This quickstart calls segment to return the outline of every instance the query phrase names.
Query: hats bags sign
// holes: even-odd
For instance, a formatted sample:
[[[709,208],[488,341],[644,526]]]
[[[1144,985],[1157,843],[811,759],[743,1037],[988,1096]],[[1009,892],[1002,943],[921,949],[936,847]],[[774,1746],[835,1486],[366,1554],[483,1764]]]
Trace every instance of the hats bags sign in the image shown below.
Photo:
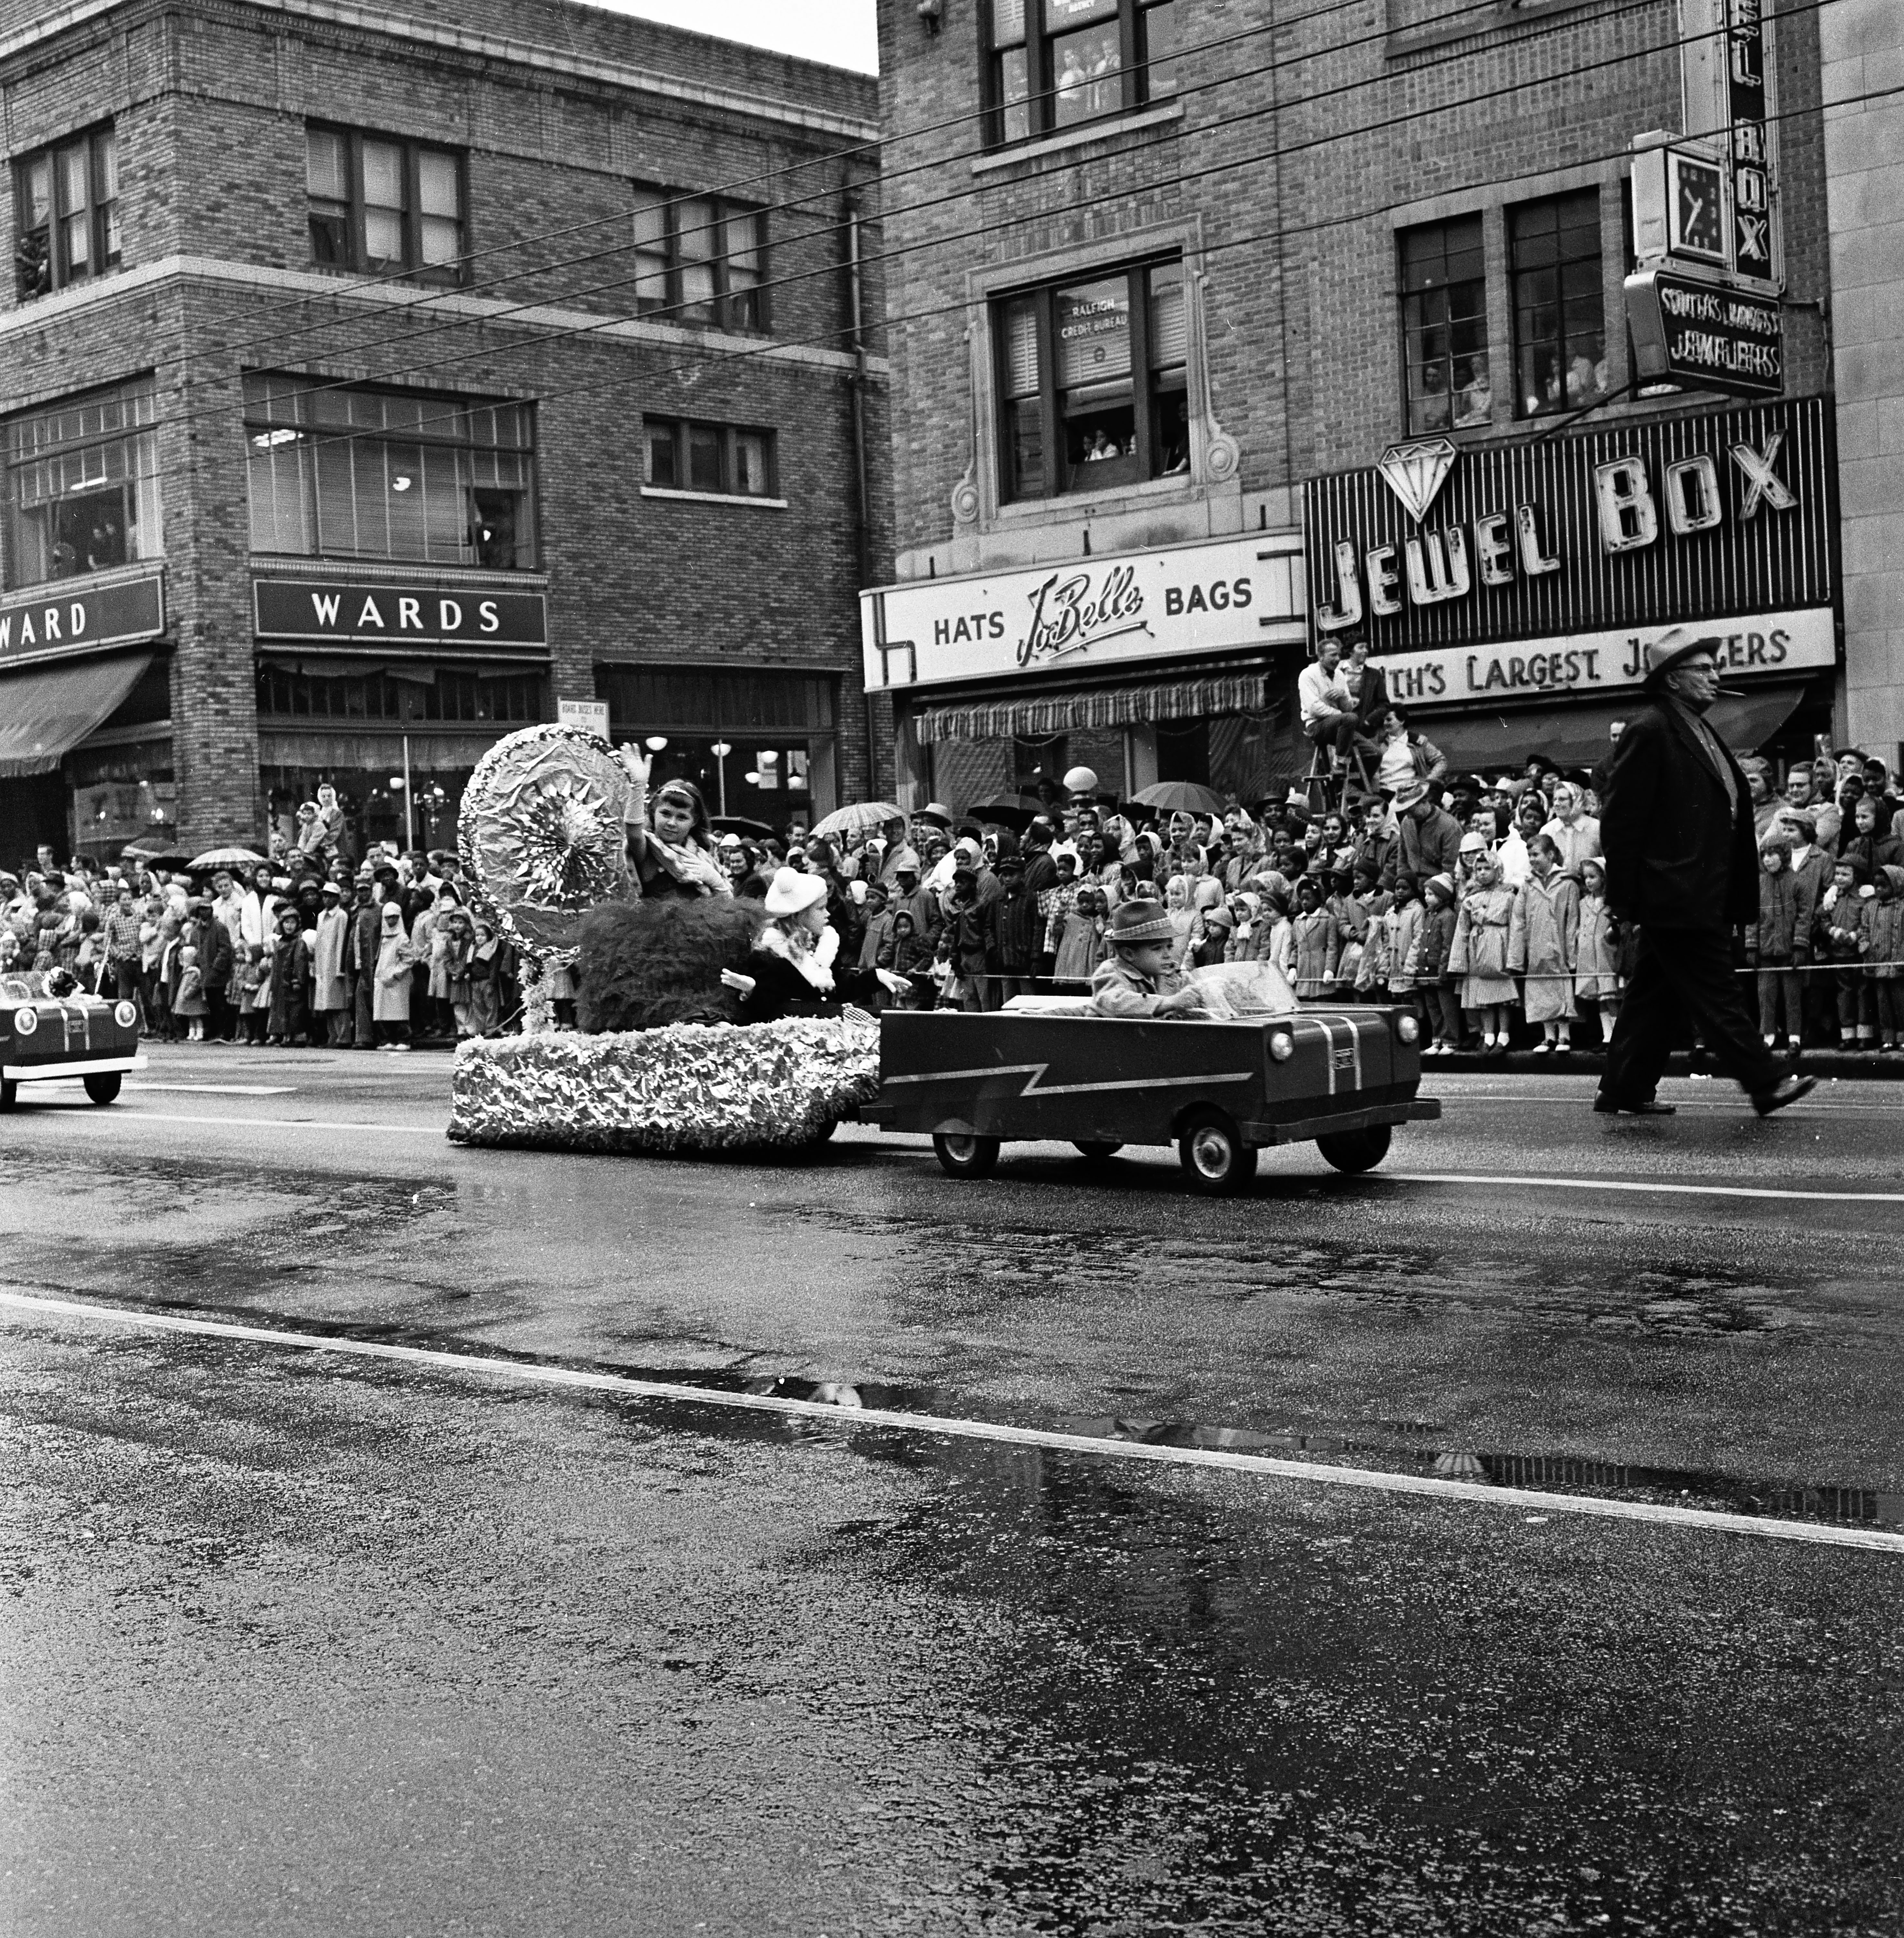
[[[1834,664],[1832,470],[1824,399],[1809,398],[1675,420],[1654,420],[1513,446],[1456,446],[1443,438],[1393,448],[1376,467],[1310,480],[1305,488],[1309,577],[1317,636],[1366,636],[1398,700],[1432,709],[1640,685],[1645,641],[1681,623],[1726,643],[1717,650],[1727,673],[1793,676]]]

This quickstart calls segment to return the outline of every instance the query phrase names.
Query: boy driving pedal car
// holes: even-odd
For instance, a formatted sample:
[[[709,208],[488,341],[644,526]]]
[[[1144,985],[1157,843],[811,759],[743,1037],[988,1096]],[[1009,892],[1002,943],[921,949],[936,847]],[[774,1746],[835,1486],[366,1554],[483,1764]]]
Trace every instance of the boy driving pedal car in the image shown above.
[[[1195,1015],[1201,1007],[1196,992],[1186,986],[1184,973],[1173,961],[1175,931],[1165,909],[1154,901],[1140,899],[1121,903],[1113,912],[1105,939],[1112,953],[1092,974],[1093,1006],[1099,1014],[1119,1018],[1167,1017]]]

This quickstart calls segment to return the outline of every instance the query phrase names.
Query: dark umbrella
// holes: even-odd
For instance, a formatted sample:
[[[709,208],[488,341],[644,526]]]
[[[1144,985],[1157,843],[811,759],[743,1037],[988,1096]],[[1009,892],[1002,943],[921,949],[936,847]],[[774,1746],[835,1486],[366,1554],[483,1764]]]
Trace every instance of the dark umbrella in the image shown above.
[[[134,860],[148,867],[187,868],[192,858],[176,846],[155,842],[130,843],[121,851],[121,860]]]
[[[709,825],[718,832],[733,834],[758,840],[775,838],[776,831],[769,825],[758,820],[738,816],[711,816]]]
[[[982,823],[988,822],[1022,831],[1031,819],[1044,811],[1044,803],[1035,797],[1021,794],[1004,794],[972,805],[967,811],[970,818]]]
[[[1212,789],[1200,784],[1184,782],[1158,782],[1137,791],[1131,797],[1133,801],[1162,813],[1183,813],[1221,816],[1225,810],[1225,802]]]

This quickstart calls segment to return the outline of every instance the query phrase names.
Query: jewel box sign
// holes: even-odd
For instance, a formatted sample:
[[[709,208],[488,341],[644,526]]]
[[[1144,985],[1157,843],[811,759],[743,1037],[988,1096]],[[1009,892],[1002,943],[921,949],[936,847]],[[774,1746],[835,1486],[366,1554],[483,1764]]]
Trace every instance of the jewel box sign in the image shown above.
[[[1835,516],[1828,415],[1816,397],[1670,419],[1653,419],[1511,446],[1465,445],[1440,438],[1393,448],[1376,467],[1313,479],[1304,488],[1312,618],[1318,635],[1365,635],[1377,655],[1667,626],[1716,613],[1780,615],[1830,607],[1833,597],[1830,530]]]

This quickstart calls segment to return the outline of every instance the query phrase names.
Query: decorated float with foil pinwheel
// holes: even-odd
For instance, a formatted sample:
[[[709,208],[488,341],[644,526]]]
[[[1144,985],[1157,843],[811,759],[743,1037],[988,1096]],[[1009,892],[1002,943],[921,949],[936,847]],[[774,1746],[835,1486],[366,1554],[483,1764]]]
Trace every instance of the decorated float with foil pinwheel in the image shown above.
[[[639,786],[606,740],[583,728],[544,723],[508,736],[484,755],[466,792],[458,833],[461,855],[478,904],[512,939],[524,961],[523,1034],[464,1043],[456,1054],[448,1136],[463,1144],[639,1153],[793,1150],[817,1142],[879,1089],[879,1033],[874,1019],[836,1001],[814,1003],[811,1013],[749,1022],[746,987],[774,923],[765,906],[730,895],[644,897],[629,851],[629,825],[642,826]],[[557,1019],[572,1000],[573,1027]]]

